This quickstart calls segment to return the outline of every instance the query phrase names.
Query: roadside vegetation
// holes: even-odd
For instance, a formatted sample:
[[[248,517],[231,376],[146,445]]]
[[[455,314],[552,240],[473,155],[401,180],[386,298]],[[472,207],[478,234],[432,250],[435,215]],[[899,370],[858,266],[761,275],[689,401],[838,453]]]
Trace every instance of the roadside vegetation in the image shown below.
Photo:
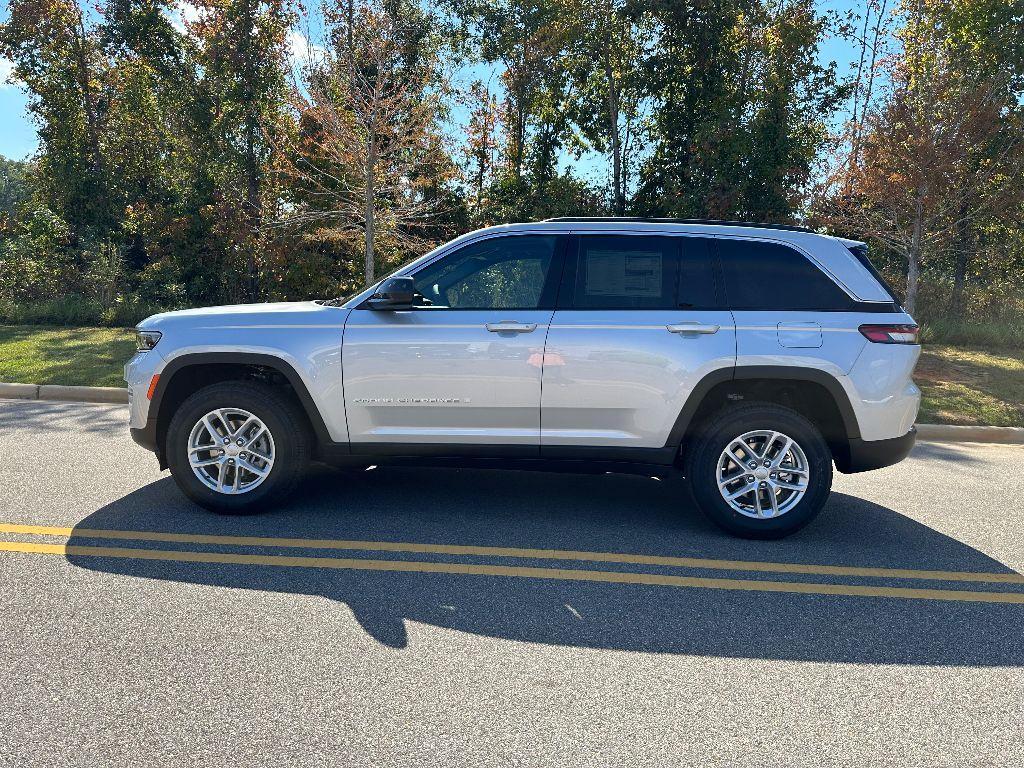
[[[924,394],[919,421],[923,423],[972,424],[1024,427],[1024,352],[1021,347],[989,350],[943,343],[927,343],[914,378]],[[0,382],[97,386],[123,386],[122,365],[134,353],[134,335],[130,329],[85,327],[72,328],[36,325],[0,326]]]
[[[914,376],[924,395],[919,422],[935,423],[1024,427],[1024,352],[1020,346],[1014,350],[988,351],[972,348],[943,345],[926,346]]]
[[[346,295],[434,245],[478,227],[557,216],[634,216],[730,219],[795,224],[867,241],[871,258],[921,325],[926,348],[919,378],[925,390],[923,420],[1020,425],[1024,337],[1024,11],[1024,4],[993,0],[901,0],[824,4],[806,0],[711,3],[698,14],[683,0],[454,0],[211,1],[91,4],[80,0],[10,0],[0,31],[0,59],[9,63],[39,137],[38,151],[25,161],[0,158],[0,345],[0,380],[117,385],[132,342],[126,329],[156,311],[228,303]],[[845,70],[822,54],[839,37],[858,54]]]
[[[694,6],[682,0],[441,0],[360,0],[91,3],[80,0],[10,0],[0,31],[0,59],[9,62],[39,136],[38,151],[26,161],[0,160],[0,322],[125,327],[160,309],[347,294],[437,243],[481,226],[557,216],[634,216],[732,219],[797,224],[869,241],[871,257],[915,316],[929,323],[1024,323],[1024,46],[1024,4],[993,0],[908,0],[832,3],[754,0]],[[828,59],[825,52],[840,37],[856,54],[846,68]]]

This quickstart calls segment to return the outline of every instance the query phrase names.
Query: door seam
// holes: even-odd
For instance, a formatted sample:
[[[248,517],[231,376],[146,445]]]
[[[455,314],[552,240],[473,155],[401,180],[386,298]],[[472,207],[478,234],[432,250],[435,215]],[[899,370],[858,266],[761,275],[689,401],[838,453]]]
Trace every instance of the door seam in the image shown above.
[[[538,455],[543,444],[543,396],[544,382],[546,367],[546,356],[548,339],[557,309],[553,309],[546,326],[541,356],[541,364],[540,389],[538,407]]]

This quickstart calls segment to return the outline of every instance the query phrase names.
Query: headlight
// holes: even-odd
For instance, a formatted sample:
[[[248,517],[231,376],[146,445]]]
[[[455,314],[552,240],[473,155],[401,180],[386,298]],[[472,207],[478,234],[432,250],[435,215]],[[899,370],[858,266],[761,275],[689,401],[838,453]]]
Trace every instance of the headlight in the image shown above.
[[[136,330],[137,351],[147,351],[155,347],[163,335],[157,331]]]

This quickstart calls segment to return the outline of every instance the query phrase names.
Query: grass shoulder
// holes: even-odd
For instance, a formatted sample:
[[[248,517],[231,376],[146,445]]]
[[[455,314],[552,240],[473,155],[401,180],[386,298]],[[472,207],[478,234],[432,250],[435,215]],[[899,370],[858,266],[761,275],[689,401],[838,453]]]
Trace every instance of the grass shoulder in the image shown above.
[[[131,329],[113,328],[45,326],[38,325],[0,325],[0,381],[41,384],[124,387],[123,366],[135,351],[134,333]]]
[[[926,345],[914,375],[915,381],[922,390],[923,398],[919,422],[965,425],[980,425],[1024,427],[1024,351],[1008,349],[988,350],[979,348],[936,344]]]

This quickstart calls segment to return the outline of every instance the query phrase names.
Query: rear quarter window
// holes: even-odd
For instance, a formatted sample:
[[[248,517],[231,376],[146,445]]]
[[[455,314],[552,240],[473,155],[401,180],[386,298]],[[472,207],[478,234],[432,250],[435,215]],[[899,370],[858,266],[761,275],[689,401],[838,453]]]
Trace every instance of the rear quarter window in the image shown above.
[[[735,310],[768,310],[841,311],[853,309],[853,301],[836,283],[799,251],[783,244],[752,240],[734,239],[719,239],[717,243],[724,277],[728,306]]]
[[[868,252],[868,248],[865,244],[860,246],[849,247],[850,251],[862,266],[866,268],[868,271],[889,295],[893,302],[899,304],[901,300],[900,294],[885,278],[877,269],[871,261]]]

